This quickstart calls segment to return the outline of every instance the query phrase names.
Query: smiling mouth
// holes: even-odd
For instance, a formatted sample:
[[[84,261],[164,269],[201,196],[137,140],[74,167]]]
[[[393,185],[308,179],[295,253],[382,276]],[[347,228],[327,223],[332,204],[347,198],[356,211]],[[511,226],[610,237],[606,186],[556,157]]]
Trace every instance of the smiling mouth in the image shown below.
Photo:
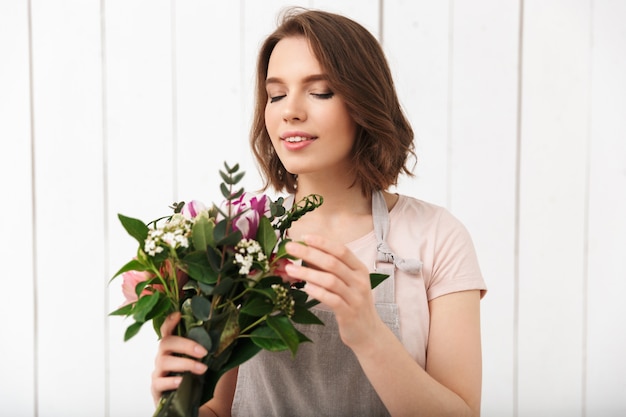
[[[289,137],[282,139],[285,141],[291,143],[297,143],[309,140],[313,140],[316,138],[312,137],[294,136],[290,137]]]

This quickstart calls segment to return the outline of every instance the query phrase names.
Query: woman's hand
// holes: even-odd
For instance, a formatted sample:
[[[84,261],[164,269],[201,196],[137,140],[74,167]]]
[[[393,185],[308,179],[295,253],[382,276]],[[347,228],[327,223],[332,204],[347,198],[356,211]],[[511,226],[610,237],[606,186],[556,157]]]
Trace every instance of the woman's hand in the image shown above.
[[[163,392],[176,389],[179,385],[182,379],[181,375],[172,375],[172,373],[180,373],[185,371],[189,371],[196,374],[203,374],[206,370],[206,365],[192,358],[201,359],[208,353],[204,347],[190,339],[178,336],[172,334],[181,317],[180,313],[176,312],[169,315],[161,327],[160,331],[162,336],[155,360],[155,368],[152,374],[151,392],[156,406],[159,401]],[[190,357],[179,356],[181,355],[186,355]]]
[[[290,277],[302,280],[306,282],[304,289],[308,295],[331,308],[335,313],[342,341],[353,350],[357,349],[361,346],[367,346],[370,339],[377,334],[377,330],[385,327],[375,309],[368,269],[346,246],[326,239],[316,235],[309,235],[302,238],[306,245],[293,242],[288,243],[286,247],[289,254],[302,259],[305,266],[300,266],[293,264],[287,266],[286,271]]]

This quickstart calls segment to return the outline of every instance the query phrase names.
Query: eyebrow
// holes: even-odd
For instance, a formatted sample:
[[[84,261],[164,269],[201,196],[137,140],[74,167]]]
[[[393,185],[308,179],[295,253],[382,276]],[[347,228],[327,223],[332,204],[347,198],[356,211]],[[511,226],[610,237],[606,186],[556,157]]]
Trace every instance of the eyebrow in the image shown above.
[[[318,81],[323,81],[328,80],[327,76],[323,74],[314,74],[306,77],[302,80],[305,84]],[[266,86],[270,84],[284,84],[284,82],[281,78],[277,77],[269,77],[271,78],[267,78],[265,82]]]

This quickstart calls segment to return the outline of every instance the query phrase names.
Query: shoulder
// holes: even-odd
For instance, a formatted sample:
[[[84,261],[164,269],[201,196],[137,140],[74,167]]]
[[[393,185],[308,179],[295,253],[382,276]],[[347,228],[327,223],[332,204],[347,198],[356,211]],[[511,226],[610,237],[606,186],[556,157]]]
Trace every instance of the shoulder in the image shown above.
[[[463,225],[447,208],[409,196],[400,194],[397,203],[390,212],[390,220],[404,224],[442,231],[449,229],[461,228],[464,229]]]

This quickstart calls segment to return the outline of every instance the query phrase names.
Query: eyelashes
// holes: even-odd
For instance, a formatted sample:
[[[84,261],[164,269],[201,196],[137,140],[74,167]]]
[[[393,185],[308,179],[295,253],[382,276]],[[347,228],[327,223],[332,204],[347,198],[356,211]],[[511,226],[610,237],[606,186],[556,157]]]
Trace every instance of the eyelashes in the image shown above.
[[[321,99],[329,99],[333,97],[335,93],[331,92],[327,92],[329,93],[321,93],[311,94],[314,96]]]
[[[335,93],[333,92],[330,92],[326,93],[311,93],[311,95],[319,99],[325,99],[323,100],[329,99],[333,97]],[[281,95],[277,96],[269,97],[269,101],[270,103],[274,103],[279,101],[285,97],[287,96],[285,95]]]

